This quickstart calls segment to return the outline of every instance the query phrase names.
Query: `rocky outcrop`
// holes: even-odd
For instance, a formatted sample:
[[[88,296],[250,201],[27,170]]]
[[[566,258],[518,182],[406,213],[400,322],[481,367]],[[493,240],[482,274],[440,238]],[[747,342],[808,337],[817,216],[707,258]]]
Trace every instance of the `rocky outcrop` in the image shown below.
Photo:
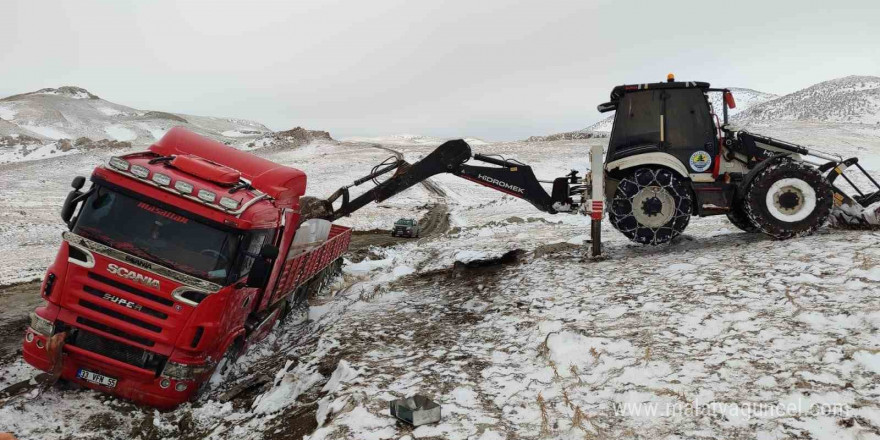
[[[74,142],[74,146],[79,149],[85,150],[111,148],[129,148],[132,146],[131,142],[119,141],[106,139],[94,140],[87,137],[80,137]],[[68,145],[71,143],[66,139],[58,142],[60,146],[60,142],[66,141]],[[68,150],[62,149],[63,152]]]
[[[293,148],[308,144],[317,140],[331,141],[333,140],[328,131],[314,130],[309,130],[302,127],[296,127],[289,130],[271,133],[264,136],[248,144],[247,148],[259,148],[257,147],[284,149],[287,148]]]
[[[44,143],[39,139],[25,135],[18,135],[16,136],[0,136],[0,147],[7,147],[23,145],[41,145]]]
[[[142,116],[146,119],[165,119],[185,123],[189,123],[186,119],[178,115],[173,114],[165,112],[155,111],[148,111]]]
[[[576,131],[572,132],[561,133],[544,136],[533,136],[526,139],[525,142],[540,142],[545,141],[568,140],[573,140],[597,138],[604,138],[608,137],[608,133],[596,132],[591,132]]]

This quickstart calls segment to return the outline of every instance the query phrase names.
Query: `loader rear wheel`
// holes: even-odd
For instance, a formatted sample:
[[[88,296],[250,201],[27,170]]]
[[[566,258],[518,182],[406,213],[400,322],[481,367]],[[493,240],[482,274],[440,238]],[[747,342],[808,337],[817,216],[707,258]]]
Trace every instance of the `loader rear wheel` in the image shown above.
[[[735,201],[732,205],[730,210],[727,214],[727,217],[732,224],[741,230],[748,233],[757,233],[761,232],[760,228],[752,222],[745,210],[744,203],[741,201]]]
[[[621,179],[617,187],[609,212],[609,218],[613,226],[631,240],[638,243],[656,245],[668,242],[682,233],[688,225],[692,209],[692,194],[686,183],[671,170],[664,168],[640,168]]]
[[[787,160],[778,164],[772,165],[758,174],[747,188],[745,196],[745,210],[750,220],[764,233],[777,239],[784,239],[811,234],[826,222],[830,214],[833,201],[832,188],[816,168],[803,164]]]

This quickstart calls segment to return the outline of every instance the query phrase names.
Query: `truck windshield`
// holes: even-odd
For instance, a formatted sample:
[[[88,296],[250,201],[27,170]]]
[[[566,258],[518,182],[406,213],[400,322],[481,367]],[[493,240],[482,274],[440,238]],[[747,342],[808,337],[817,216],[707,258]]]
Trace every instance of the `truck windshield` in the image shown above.
[[[73,232],[84,237],[184,273],[214,282],[223,283],[227,278],[240,238],[238,234],[226,232],[147,203],[99,186],[85,201]]]

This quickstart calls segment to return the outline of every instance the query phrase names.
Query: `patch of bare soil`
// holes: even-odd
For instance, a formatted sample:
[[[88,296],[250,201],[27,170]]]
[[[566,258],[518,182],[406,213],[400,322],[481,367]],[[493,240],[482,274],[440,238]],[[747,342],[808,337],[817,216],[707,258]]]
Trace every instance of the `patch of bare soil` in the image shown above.
[[[0,365],[8,363],[18,357],[20,353],[22,337],[29,321],[29,313],[43,302],[39,292],[41,281],[35,281],[4,286],[0,286],[0,304],[4,305],[0,311]]]

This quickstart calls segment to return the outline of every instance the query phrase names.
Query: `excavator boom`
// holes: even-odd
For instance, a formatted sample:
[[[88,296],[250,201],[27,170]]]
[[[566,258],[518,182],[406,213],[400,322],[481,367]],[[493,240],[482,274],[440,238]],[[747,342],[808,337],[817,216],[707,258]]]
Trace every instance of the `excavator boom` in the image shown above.
[[[551,213],[575,211],[586,188],[574,170],[567,176],[554,179],[552,192],[548,194],[529,166],[519,162],[478,154],[472,155],[470,146],[464,140],[451,140],[441,145],[420,161],[410,164],[400,160],[375,168],[374,172],[334,192],[326,201],[322,201],[318,216],[332,221],[348,215],[372,202],[381,202],[437,174],[449,173],[527,201],[542,211]],[[395,171],[391,177],[353,199],[349,195],[349,189],[376,178],[391,171]],[[472,158],[495,166],[477,166],[465,163]],[[340,197],[342,201],[337,209],[332,206]]]

